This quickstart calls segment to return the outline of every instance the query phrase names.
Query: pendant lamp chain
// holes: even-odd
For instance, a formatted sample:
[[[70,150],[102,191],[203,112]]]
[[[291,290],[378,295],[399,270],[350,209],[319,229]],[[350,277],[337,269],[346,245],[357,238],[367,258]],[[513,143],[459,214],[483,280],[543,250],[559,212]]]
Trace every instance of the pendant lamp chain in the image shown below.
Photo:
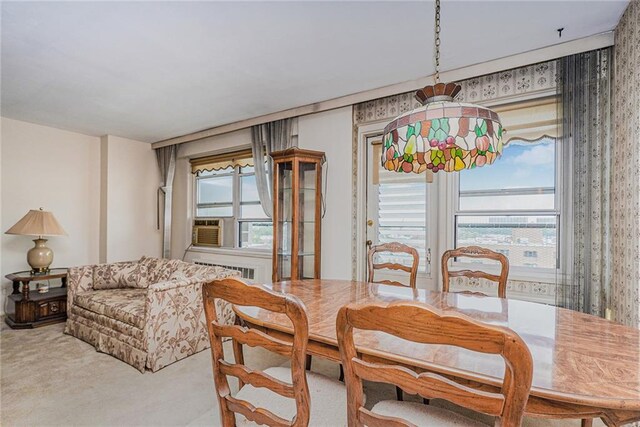
[[[436,0],[435,3],[435,82],[436,84],[440,82],[439,68],[440,64],[440,42],[441,44],[440,37],[440,0]]]
[[[417,173],[456,172],[492,164],[501,156],[503,149],[503,128],[498,114],[486,107],[455,101],[455,97],[463,88],[455,82],[440,83],[441,11],[441,0],[435,0],[434,48],[435,84],[426,86],[416,92],[415,98],[421,105],[413,110],[403,112],[386,126],[383,133],[383,144],[380,158],[382,167],[386,170],[401,173]]]

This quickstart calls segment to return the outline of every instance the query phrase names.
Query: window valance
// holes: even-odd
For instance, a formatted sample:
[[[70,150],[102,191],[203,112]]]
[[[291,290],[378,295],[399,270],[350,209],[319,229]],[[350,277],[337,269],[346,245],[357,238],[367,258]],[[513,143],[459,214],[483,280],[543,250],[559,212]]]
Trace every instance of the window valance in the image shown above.
[[[253,166],[254,164],[253,157],[251,149],[244,149],[246,150],[236,151],[231,153],[221,154],[198,158],[192,159],[190,160],[192,172],[194,174],[198,174],[207,171],[216,171],[226,169],[226,168],[240,166],[238,167]]]
[[[500,107],[494,107],[494,110],[500,114],[501,121],[506,133],[506,143],[514,139],[530,141],[536,141],[546,136],[550,137],[557,138],[558,134],[557,119],[557,105],[555,96],[549,98],[532,101],[523,105],[522,103]]]

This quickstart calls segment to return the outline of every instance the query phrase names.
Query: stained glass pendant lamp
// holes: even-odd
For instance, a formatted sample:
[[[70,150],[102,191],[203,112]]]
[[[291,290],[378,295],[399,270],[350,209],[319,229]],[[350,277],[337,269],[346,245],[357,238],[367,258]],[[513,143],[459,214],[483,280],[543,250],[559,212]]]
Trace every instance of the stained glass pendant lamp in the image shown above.
[[[440,35],[440,0],[436,0],[435,25],[435,84],[416,91],[416,99],[421,102],[422,106],[399,116],[386,126],[384,130],[381,162],[385,170],[408,173],[421,173],[427,170],[453,172],[492,164],[501,155],[503,147],[502,138],[503,130],[498,114],[486,107],[454,101],[455,96],[461,91],[460,85],[453,83],[444,84],[439,81]]]

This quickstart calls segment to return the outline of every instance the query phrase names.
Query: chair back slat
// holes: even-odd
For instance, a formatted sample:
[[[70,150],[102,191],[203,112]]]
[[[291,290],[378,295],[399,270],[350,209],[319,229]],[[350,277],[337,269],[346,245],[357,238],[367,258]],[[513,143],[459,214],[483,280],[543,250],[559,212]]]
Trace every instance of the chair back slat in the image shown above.
[[[266,425],[272,427],[287,427],[291,426],[291,422],[282,418],[265,408],[257,408],[247,401],[241,400],[229,395],[225,397],[226,404],[230,411],[238,413],[244,416],[248,420],[261,425]]]
[[[373,283],[388,285],[395,286],[399,286],[406,287],[406,285],[398,281],[388,280],[379,280]]]
[[[387,304],[381,303],[369,304],[355,311],[350,311],[349,322],[355,329],[379,331],[410,341],[426,344],[436,344],[456,346],[479,352],[493,354],[499,353],[504,344],[505,335],[503,331],[456,314],[450,314],[444,315],[434,309],[427,309],[425,305],[418,302],[402,302]]]
[[[373,269],[389,269],[405,271],[406,272],[411,273],[412,269],[410,266],[406,266],[402,264],[392,263],[381,263],[379,264],[375,264],[373,265]]]
[[[389,280],[375,281],[374,274],[374,270],[386,269],[404,271],[409,273],[409,285],[412,289],[416,287],[417,275],[419,260],[419,255],[416,249],[406,245],[396,242],[392,242],[374,246],[369,249],[368,256],[368,281],[371,283],[380,283],[398,286],[407,286],[399,282]],[[409,254],[412,258],[412,264],[410,267],[402,264],[392,263],[384,263],[374,264],[375,254],[380,252],[403,253]]]
[[[482,278],[496,282],[500,282],[500,275],[494,275],[483,271],[475,270],[455,270],[448,273],[449,277],[463,277],[478,278]]]
[[[203,284],[202,288],[205,312],[211,347],[214,378],[223,426],[228,427],[234,426],[236,422],[234,413],[240,413],[248,419],[257,423],[273,426],[308,426],[310,412],[310,396],[305,371],[305,361],[308,338],[308,317],[302,302],[294,296],[277,293],[259,285],[250,285],[236,278],[226,278]],[[240,306],[253,306],[272,312],[285,314],[290,320],[293,326],[293,342],[286,342],[257,330],[245,328],[238,325],[220,325],[215,305],[218,299]],[[251,403],[232,397],[226,375],[236,376],[241,384],[249,384],[255,387],[263,387],[283,396],[294,399],[296,404],[296,415],[289,421],[275,415],[266,408],[255,408]],[[262,347],[282,355],[290,357],[292,384],[288,384],[260,371],[252,370],[245,366],[240,344]],[[230,337],[235,341],[233,346],[236,364],[231,364],[225,361],[222,339]]]
[[[244,384],[249,384],[257,388],[264,387],[284,397],[290,398],[294,398],[294,390],[291,384],[286,383],[260,371],[251,370],[244,365],[236,364],[231,364],[225,361],[221,361],[221,365],[220,369],[223,374],[233,376],[241,379]]]
[[[410,394],[418,394],[431,399],[442,398],[451,402],[488,415],[499,416],[504,405],[504,398],[503,394],[478,391],[457,383],[441,375],[429,372],[418,374],[406,367],[367,363],[359,359],[353,359],[353,365],[354,373],[365,380],[386,383],[394,385],[398,384],[401,389]],[[479,394],[483,395],[484,399],[474,399]]]
[[[506,298],[507,281],[509,270],[509,262],[507,257],[503,254],[484,248],[477,246],[467,246],[445,251],[442,257],[441,266],[443,281],[443,292],[449,292],[450,286],[450,278],[457,277],[481,278],[498,283],[498,297],[502,298]],[[449,270],[449,260],[453,258],[462,258],[485,259],[496,261],[500,263],[500,275],[491,274],[483,271],[473,270]],[[475,294],[481,294],[476,291]]]
[[[210,327],[213,330],[214,334],[223,338],[231,338],[239,343],[253,347],[258,346],[286,357],[290,357],[293,349],[293,344],[268,335],[261,331],[244,327],[237,325],[225,325],[211,324]]]
[[[226,279],[215,280],[205,287],[208,296],[215,299],[219,298],[234,305],[243,306],[253,306],[277,313],[287,313],[288,303],[291,299],[284,295],[272,291],[262,286],[256,286],[248,284],[239,279],[233,278],[224,278]]]
[[[532,380],[532,358],[527,346],[517,334],[508,328],[482,323],[456,312],[446,313],[420,302],[398,301],[387,304],[351,304],[340,308],[337,320],[337,333],[347,388],[349,426],[374,425],[368,421],[372,416],[384,422],[385,418],[373,413],[363,415],[366,411],[361,410],[364,404],[362,381],[366,380],[386,382],[397,386],[411,393],[416,393],[425,398],[441,398],[465,407],[496,417],[496,425],[515,427],[521,423]],[[415,343],[454,346],[481,353],[501,355],[505,362],[505,376],[499,394],[475,389],[435,373],[416,373],[407,368],[381,363],[370,363],[363,361],[357,353],[353,335],[354,329],[383,332]]]

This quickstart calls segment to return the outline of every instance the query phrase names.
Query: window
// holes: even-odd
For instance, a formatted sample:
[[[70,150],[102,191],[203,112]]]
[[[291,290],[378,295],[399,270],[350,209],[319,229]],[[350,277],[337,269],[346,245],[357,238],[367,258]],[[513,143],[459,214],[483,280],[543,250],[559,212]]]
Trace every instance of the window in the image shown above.
[[[511,140],[504,150],[502,157],[489,167],[478,168],[461,172],[458,182],[457,207],[455,213],[455,247],[477,245],[505,254],[513,267],[555,269],[559,266],[558,251],[558,232],[560,213],[556,200],[557,182],[556,164],[558,152],[554,138],[545,137],[536,141]]]
[[[377,239],[379,243],[399,242],[417,249],[419,256],[419,272],[427,272],[428,267],[427,238],[427,187],[424,174],[400,174],[379,168],[379,184],[377,188],[377,230],[378,234]],[[411,265],[413,259],[409,254],[377,253],[376,263],[382,263],[387,262]]]
[[[220,171],[204,172],[200,173],[196,180],[196,191],[197,195],[196,210],[196,217],[233,217],[233,185],[234,169],[226,169]]]
[[[240,169],[239,177],[240,183],[240,196],[238,221],[239,229],[239,239],[238,246],[242,248],[265,249],[271,249],[273,237],[273,229],[271,220],[265,214],[260,203],[256,181],[255,172],[253,166],[245,166]]]
[[[199,172],[195,179],[196,199],[195,213],[196,218],[226,218],[225,227],[233,226],[235,235],[234,242],[224,243],[226,247],[261,249],[272,249],[273,229],[271,219],[267,217],[262,208],[259,198],[255,174],[253,166],[241,166],[237,165],[210,172]]]

